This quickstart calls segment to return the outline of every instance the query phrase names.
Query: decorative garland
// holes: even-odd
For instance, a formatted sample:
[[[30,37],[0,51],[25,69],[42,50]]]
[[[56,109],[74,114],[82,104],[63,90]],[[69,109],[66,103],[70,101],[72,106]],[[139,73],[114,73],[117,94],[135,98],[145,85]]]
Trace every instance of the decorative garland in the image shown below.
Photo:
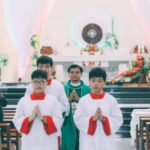
[[[131,70],[122,72],[122,73],[118,75],[111,81],[113,85],[114,84],[117,84],[130,83],[135,79],[139,79],[139,78],[142,74],[142,72],[147,70],[149,67],[149,66],[144,65],[146,64],[145,61],[144,57],[140,55],[137,55],[137,59],[136,62]]]

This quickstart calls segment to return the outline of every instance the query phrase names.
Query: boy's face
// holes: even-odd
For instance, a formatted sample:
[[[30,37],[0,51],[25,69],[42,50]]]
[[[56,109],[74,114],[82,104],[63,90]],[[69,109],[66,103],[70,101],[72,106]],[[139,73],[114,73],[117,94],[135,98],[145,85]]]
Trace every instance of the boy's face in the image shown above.
[[[52,66],[51,68],[50,64],[43,64],[39,63],[38,65],[38,69],[43,70],[41,71],[46,71],[48,75],[48,78],[50,78],[52,73]]]
[[[38,94],[43,93],[46,87],[47,83],[48,82],[44,79],[40,78],[34,78],[32,81],[33,92]]]
[[[69,73],[68,74],[70,78],[71,81],[75,82],[79,82],[81,78],[82,74],[79,68],[71,68]]]
[[[89,80],[89,84],[92,89],[92,91],[96,93],[100,93],[101,92],[103,87],[104,87],[105,83],[104,79],[101,77],[94,77]]]

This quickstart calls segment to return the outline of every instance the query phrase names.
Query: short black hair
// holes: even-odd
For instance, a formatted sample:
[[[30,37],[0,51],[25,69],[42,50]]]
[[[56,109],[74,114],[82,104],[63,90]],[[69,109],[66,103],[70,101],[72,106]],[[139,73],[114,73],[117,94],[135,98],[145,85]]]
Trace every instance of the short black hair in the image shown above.
[[[106,80],[106,76],[107,78],[106,71],[105,70],[99,67],[94,67],[96,68],[91,69],[89,73],[89,81],[91,78],[98,77],[102,77],[105,82]]]
[[[37,66],[40,64],[50,64],[51,68],[53,65],[53,61],[51,57],[45,56],[40,56],[37,60]]]
[[[82,67],[76,64],[72,64],[68,69],[68,74],[72,68],[79,68],[79,69],[82,74],[83,70]]]
[[[31,75],[31,78],[32,80],[36,78],[39,78],[47,80],[48,79],[48,75],[47,72],[39,69],[34,71],[33,71]]]

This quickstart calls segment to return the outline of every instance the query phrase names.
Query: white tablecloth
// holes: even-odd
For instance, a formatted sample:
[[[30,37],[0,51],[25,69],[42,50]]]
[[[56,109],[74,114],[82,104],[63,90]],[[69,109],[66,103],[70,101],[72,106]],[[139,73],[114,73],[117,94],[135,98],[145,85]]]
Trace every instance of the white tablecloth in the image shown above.
[[[139,118],[141,117],[145,117],[150,116],[150,109],[134,109],[132,113],[131,114],[132,119],[131,120],[130,124],[131,130],[130,128],[131,140],[131,144],[134,145],[134,142],[136,138],[136,125],[138,124],[139,127]]]

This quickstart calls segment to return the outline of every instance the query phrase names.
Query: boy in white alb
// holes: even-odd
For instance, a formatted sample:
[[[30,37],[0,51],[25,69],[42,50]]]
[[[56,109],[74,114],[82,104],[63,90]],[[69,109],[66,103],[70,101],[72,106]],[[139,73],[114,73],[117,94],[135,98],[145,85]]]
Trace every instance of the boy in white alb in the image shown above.
[[[92,93],[88,94],[81,98],[77,106],[77,108],[74,115],[74,120],[77,127],[80,131],[80,140],[79,144],[80,150],[116,150],[115,145],[115,139],[114,134],[120,127],[123,121],[122,115],[121,111],[118,106],[117,101],[114,97],[104,92],[102,88],[104,87],[106,79],[106,72],[102,69],[98,67],[92,69],[89,73],[89,83],[92,89]]]
[[[47,78],[47,74],[45,71],[37,70],[33,72],[31,76],[32,80],[33,93],[29,94],[31,95],[26,95],[20,99],[19,103],[17,104],[17,108],[16,113],[14,117],[13,122],[18,131],[22,133],[22,143],[21,150],[47,150],[51,149],[54,150],[58,150],[59,148],[58,140],[57,131],[61,129],[62,124],[63,120],[60,104],[59,104],[57,99],[53,96],[45,94],[44,91],[46,87]]]
[[[68,113],[69,109],[69,103],[67,98],[65,92],[63,85],[58,81],[54,79],[51,79],[52,74],[53,62],[52,58],[51,58],[47,56],[42,56],[37,59],[37,68],[40,70],[46,71],[48,75],[47,84],[47,85],[45,89],[45,93],[55,96],[60,104],[62,113],[66,112],[67,111]],[[27,88],[25,94],[31,94],[33,91],[32,85],[30,84]]]

